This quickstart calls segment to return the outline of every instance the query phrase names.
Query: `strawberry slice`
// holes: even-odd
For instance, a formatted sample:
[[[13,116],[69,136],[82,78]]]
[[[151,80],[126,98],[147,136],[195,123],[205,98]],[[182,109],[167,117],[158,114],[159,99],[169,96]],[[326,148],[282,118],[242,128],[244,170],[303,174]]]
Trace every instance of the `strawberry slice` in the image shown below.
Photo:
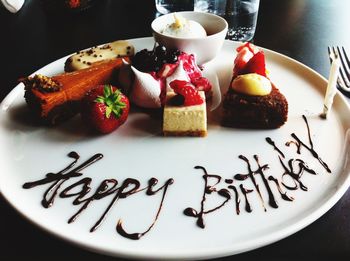
[[[170,87],[179,95],[183,97],[184,99],[183,105],[186,106],[198,105],[203,103],[204,101],[202,97],[200,96],[198,91],[190,82],[179,80],[175,80],[170,83]]]
[[[255,53],[259,52],[259,49],[254,45],[249,42],[246,42],[246,43],[236,48],[236,51],[239,52],[243,49],[245,48],[249,48],[247,49],[253,54],[257,54]]]
[[[87,124],[97,131],[104,134],[109,133],[113,131],[122,125],[127,119],[130,107],[128,98],[123,94],[117,88],[110,85],[100,85],[88,92],[83,99],[82,104],[82,109],[81,113],[83,118]]]
[[[266,76],[265,57],[263,52],[261,51],[260,51],[253,56],[242,70],[240,74],[255,73],[266,77]]]
[[[256,73],[266,77],[265,58],[264,53],[251,43],[246,43],[242,45],[236,48],[236,49],[238,53],[235,59],[234,64],[235,64],[233,72],[233,76],[235,77],[238,75],[250,73]]]
[[[235,64],[234,69],[234,75],[238,75],[243,73],[240,72],[243,71],[245,67],[249,61],[254,55],[247,47],[244,47],[240,49],[235,59],[234,64]]]

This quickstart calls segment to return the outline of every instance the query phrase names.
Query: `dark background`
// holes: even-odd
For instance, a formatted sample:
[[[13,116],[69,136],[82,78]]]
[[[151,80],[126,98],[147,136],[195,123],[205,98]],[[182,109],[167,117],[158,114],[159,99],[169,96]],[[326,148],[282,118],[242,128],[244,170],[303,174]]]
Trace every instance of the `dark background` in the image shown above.
[[[154,0],[99,0],[99,5],[83,13],[70,15],[45,11],[40,0],[27,0],[19,13],[12,14],[0,6],[0,62],[2,63],[0,77],[0,102],[15,85],[19,77],[26,76],[52,61],[78,50],[119,39],[124,39],[151,36],[150,24],[156,15]],[[255,44],[287,55],[309,66],[327,78],[330,66],[327,54],[327,46],[337,45],[344,46],[350,51],[350,1],[336,0],[261,0],[256,34],[254,40]],[[349,190],[334,207],[318,220],[306,228],[289,237],[271,245],[259,249],[219,260],[287,260],[322,259],[350,260],[350,194]],[[1,232],[0,256],[2,260],[18,259],[37,260],[113,260],[113,258],[91,253],[61,241],[33,226],[18,214],[0,196]]]

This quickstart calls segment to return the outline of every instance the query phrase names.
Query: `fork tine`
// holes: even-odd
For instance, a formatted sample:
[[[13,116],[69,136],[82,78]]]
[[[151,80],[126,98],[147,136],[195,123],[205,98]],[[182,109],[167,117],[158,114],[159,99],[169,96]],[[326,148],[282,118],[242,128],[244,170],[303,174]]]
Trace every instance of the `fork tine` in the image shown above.
[[[350,62],[344,47],[343,45],[342,47],[343,53],[347,64],[350,68]]]
[[[340,73],[344,82],[347,87],[350,87],[349,78],[350,80],[350,75],[349,71],[347,67],[347,65],[343,56],[341,52],[339,47],[337,47],[338,57],[339,55],[340,60],[342,65],[340,69]]]
[[[332,56],[332,52],[330,47],[328,46],[327,48],[328,52],[329,60],[330,58],[330,63],[334,62],[333,61]]]
[[[346,82],[346,79],[344,75],[342,67],[340,67],[339,70],[338,84],[341,88],[346,89],[343,87],[347,87],[348,86]]]
[[[340,59],[341,65],[339,69],[339,76],[337,80],[337,88],[346,96],[350,98],[350,62],[344,47],[342,47],[342,52],[339,47],[335,48],[334,46],[330,47],[328,45],[328,52],[330,61],[332,64],[334,58],[338,56]]]
[[[342,57],[346,66],[344,65],[343,64],[344,70],[347,76],[347,80],[350,81],[350,63],[346,52],[344,47],[342,47],[342,55],[343,53]],[[347,86],[350,87],[350,84]],[[339,51],[339,48],[338,49]]]
[[[339,56],[339,55],[335,47],[333,45],[332,49],[332,53],[333,51],[334,56]]]

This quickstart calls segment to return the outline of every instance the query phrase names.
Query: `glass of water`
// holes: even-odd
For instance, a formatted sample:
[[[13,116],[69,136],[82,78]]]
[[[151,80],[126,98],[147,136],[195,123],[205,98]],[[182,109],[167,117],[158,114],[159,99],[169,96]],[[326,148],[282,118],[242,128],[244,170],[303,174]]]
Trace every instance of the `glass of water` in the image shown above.
[[[155,2],[156,8],[159,13],[164,14],[175,12],[184,11],[193,11],[194,7],[194,1],[192,0],[155,0]]]
[[[225,18],[228,23],[229,29],[228,27],[227,39],[238,41],[250,41],[254,37],[257,21],[259,5],[260,0],[194,0],[194,11],[201,12],[210,12]]]

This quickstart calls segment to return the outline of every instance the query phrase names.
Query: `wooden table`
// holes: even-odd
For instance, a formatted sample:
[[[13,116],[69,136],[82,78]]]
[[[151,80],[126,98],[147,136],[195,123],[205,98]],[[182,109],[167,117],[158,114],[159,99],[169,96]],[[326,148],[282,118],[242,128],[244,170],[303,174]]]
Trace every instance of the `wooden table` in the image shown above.
[[[154,0],[130,0],[106,1],[101,0],[101,4],[87,12],[68,17],[45,14],[40,0],[26,0],[22,10],[15,15],[0,7],[0,55],[2,63],[0,81],[0,99],[1,101],[16,84],[18,79],[63,56],[81,49],[115,40],[151,36],[150,24],[156,15]],[[350,40],[348,29],[350,22],[350,2],[339,0],[287,0],[281,1],[261,0],[257,29],[254,43],[258,45],[287,55],[309,66],[327,78],[330,66],[327,54],[327,46],[336,45],[344,46],[350,51]],[[350,259],[350,191],[348,191],[334,207],[318,220],[306,228],[287,238],[268,246],[235,256],[235,260],[256,260],[288,258],[292,259],[321,258]],[[2,260],[18,258],[32,260],[65,260],[119,260],[86,251],[55,238],[32,225],[9,206],[4,199],[0,197],[0,209],[2,225],[0,251]],[[231,256],[219,260],[231,260]]]

